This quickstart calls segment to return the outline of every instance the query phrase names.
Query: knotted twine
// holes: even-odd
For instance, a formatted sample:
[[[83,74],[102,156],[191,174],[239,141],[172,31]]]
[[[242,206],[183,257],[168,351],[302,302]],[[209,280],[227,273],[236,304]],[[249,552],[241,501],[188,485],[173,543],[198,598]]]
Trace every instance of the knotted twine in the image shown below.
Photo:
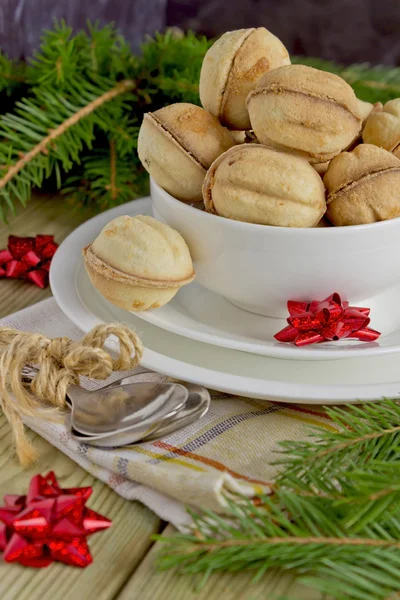
[[[20,462],[25,467],[37,459],[37,453],[26,434],[23,422],[23,417],[43,418],[55,421],[62,418],[66,404],[66,392],[69,385],[79,384],[81,375],[98,380],[103,380],[109,377],[113,371],[124,371],[136,367],[140,362],[143,352],[143,346],[137,335],[127,326],[119,324],[108,324],[95,327],[79,341],[75,342],[67,337],[63,337],[51,339],[39,333],[24,332],[6,327],[0,327],[0,405],[11,426],[16,452]],[[29,385],[23,382],[22,368],[31,365],[37,366],[40,370]],[[104,347],[111,335],[118,339],[118,351],[114,358]]]

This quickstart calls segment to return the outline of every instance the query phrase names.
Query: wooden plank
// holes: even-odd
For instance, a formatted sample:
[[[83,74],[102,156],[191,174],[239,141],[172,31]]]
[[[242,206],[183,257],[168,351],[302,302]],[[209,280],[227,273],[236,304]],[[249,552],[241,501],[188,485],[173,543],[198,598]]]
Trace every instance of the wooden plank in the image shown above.
[[[41,458],[36,466],[28,470],[23,470],[11,455],[11,435],[9,426],[2,414],[0,420],[0,499],[6,493],[23,494],[26,490],[31,476],[39,472],[43,474],[54,469],[62,487],[93,486],[93,493],[88,502],[88,506],[113,520],[112,528],[88,538],[94,562],[87,568],[81,569],[58,564],[54,564],[45,569],[32,569],[13,564],[0,563],[0,599],[9,600],[110,600],[116,597],[120,589],[151,546],[150,535],[159,530],[160,522],[158,517],[138,502],[129,502],[120,497],[106,485],[87,473],[71,460],[40,437],[30,433],[41,453]]]
[[[157,556],[161,548],[161,544],[156,542],[118,596],[118,600],[131,600],[135,599],[148,600],[273,600],[284,597],[300,600],[322,600],[323,596],[318,592],[294,582],[293,577],[287,574],[283,575],[275,571],[268,572],[259,582],[252,584],[251,580],[254,576],[254,572],[244,572],[235,574],[223,573],[217,573],[211,576],[206,584],[200,592],[196,589],[199,579],[191,575],[179,575],[176,570],[164,571],[157,570],[156,563]],[[164,536],[174,534],[174,528],[169,525],[164,532]]]
[[[67,200],[61,196],[37,195],[31,199],[26,208],[18,205],[16,216],[10,218],[9,225],[0,224],[0,249],[6,247],[9,234],[21,236],[33,236],[40,233],[45,234],[55,234],[55,240],[59,243],[74,229],[85,220],[91,216],[87,211],[80,211],[68,205]],[[32,284],[18,280],[9,280],[1,279],[0,284],[0,318],[11,313],[51,296],[50,288],[43,290]]]
[[[89,502],[90,507],[113,520],[111,529],[90,538],[90,545],[94,561],[92,565],[83,570],[58,564],[54,564],[43,570],[28,569],[15,565],[0,563],[0,599],[8,600],[112,600],[151,546],[150,535],[160,529],[160,519],[141,504],[124,500],[107,486],[86,472],[59,451],[35,434],[30,434],[41,451],[40,462],[31,469],[23,471],[12,455],[11,448],[12,441],[10,429],[3,414],[0,418],[0,498],[6,493],[24,493],[32,475],[38,472],[45,473],[53,468],[64,487],[93,485],[93,494]],[[73,212],[62,197],[33,197],[26,210],[20,207],[8,226],[0,225],[0,248],[6,247],[8,234],[27,236],[39,233],[54,234],[57,242],[61,242],[69,232],[91,215],[87,213]],[[0,317],[9,314],[41,300],[51,295],[50,289],[42,290],[23,281],[1,280],[0,285]]]

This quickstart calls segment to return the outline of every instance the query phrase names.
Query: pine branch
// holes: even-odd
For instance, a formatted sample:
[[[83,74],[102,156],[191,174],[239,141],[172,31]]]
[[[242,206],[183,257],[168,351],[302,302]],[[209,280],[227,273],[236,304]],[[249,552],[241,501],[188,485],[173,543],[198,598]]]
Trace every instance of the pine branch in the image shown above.
[[[28,77],[31,84],[47,86],[60,92],[66,89],[76,76],[80,74],[85,67],[88,69],[89,65],[88,55],[83,51],[88,42],[83,32],[79,32],[76,36],[72,36],[72,28],[66,25],[64,21],[59,22],[55,19],[53,30],[45,31],[41,39],[41,48],[39,52],[35,52],[28,69]],[[83,64],[82,57],[86,58]]]
[[[248,569],[255,571],[255,577],[260,577],[270,568],[295,571],[302,582],[311,585],[337,599],[382,600],[400,589],[400,560],[399,523],[387,524],[384,532],[366,531],[356,537],[337,522],[338,511],[331,504],[326,504],[322,512],[314,502],[311,508],[308,501],[298,498],[292,492],[280,492],[272,498],[263,498],[262,507],[256,507],[247,499],[242,499],[243,505],[229,503],[233,521],[229,522],[210,511],[194,515],[196,530],[189,534],[178,534],[170,537],[158,536],[153,537],[165,545],[160,561],[161,568],[178,568],[181,572],[193,574],[204,573],[208,575],[221,570],[232,572]]]
[[[134,78],[137,65],[137,59],[132,53],[127,42],[118,32],[112,24],[100,28],[98,24],[87,23],[88,33],[81,31],[74,35],[72,29],[63,21],[55,21],[53,29],[43,33],[40,52],[36,52],[28,70],[29,81],[33,85],[46,86],[50,89],[55,89],[68,92],[68,86],[79,76],[96,76],[106,77],[111,81]]]
[[[4,174],[0,181],[0,218],[4,220],[8,210],[13,211],[16,198],[24,205],[29,198],[33,186],[42,186],[50,177],[59,189],[67,190],[79,204],[107,207],[128,200],[147,190],[147,180],[136,156],[137,136],[143,115],[151,102],[153,110],[171,101],[171,97],[184,101],[198,101],[198,78],[202,59],[209,43],[191,34],[180,39],[170,33],[158,36],[144,45],[142,58],[134,56],[126,40],[111,26],[102,27],[88,24],[88,31],[73,35],[70,27],[61,22],[43,36],[40,52],[36,53],[27,71],[28,82],[31,86],[29,95],[15,104],[14,112],[0,117],[0,171]],[[104,168],[105,155],[117,158],[115,178],[118,184],[114,187],[109,168],[100,173],[100,162]],[[93,161],[87,154],[95,138],[101,142],[97,152],[92,154]],[[115,147],[115,152],[110,154],[109,147]]]
[[[248,499],[238,498],[236,503],[229,501],[230,521],[207,510],[200,514],[192,513],[195,531],[166,538],[156,537],[166,545],[159,562],[163,568],[177,567],[185,572],[210,574],[215,571],[252,569],[260,576],[268,569],[294,570],[302,582],[312,586],[336,599],[385,600],[400,590],[400,438],[399,432],[400,407],[397,402],[386,400],[378,404],[328,409],[329,416],[337,426],[337,432],[314,431],[311,438],[302,442],[287,442],[283,443],[284,459],[279,462],[284,469],[278,478],[272,496],[261,498],[256,505]]]
[[[311,536],[307,537],[299,537],[291,536],[281,537],[280,536],[267,538],[230,539],[219,541],[213,540],[209,541],[205,540],[200,540],[191,547],[186,548],[187,555],[199,551],[199,546],[206,552],[214,551],[218,549],[248,546],[271,545],[301,545],[322,544],[332,546],[360,546],[364,547],[368,546],[378,548],[395,548],[400,549],[400,542],[362,538],[346,538],[324,537]]]
[[[396,513],[400,508],[400,461],[400,411],[400,404],[389,399],[376,404],[366,404],[361,407],[352,406],[345,409],[337,408],[328,409],[327,413],[339,429],[336,433],[314,431],[311,438],[302,442],[283,442],[284,457],[280,462],[284,469],[276,484],[294,490],[300,495],[329,498],[339,506],[348,504],[353,507],[352,513],[345,517],[355,532],[381,519]]]
[[[79,109],[54,129],[28,152],[22,156],[18,162],[6,169],[6,174],[0,180],[0,189],[4,188],[7,184],[14,177],[29,163],[39,154],[48,152],[49,146],[69,129],[103,105],[104,103],[108,102],[122,94],[133,89],[136,84],[132,81],[123,81],[118,83],[115,87],[105,92],[100,96]],[[12,119],[10,115],[9,121]]]
[[[128,80],[119,82],[110,88],[108,82],[100,79],[93,81],[84,79],[70,85],[68,97],[42,90],[36,90],[36,97],[17,102],[15,114],[6,114],[0,118],[0,167],[5,173],[0,180],[0,196],[4,203],[0,207],[0,216],[4,219],[6,215],[6,207],[13,209],[13,198],[18,198],[23,205],[30,196],[32,186],[41,186],[44,179],[49,177],[54,173],[60,188],[62,172],[67,172],[79,161],[84,145],[90,148],[95,135],[95,127],[105,131],[114,126],[124,106],[118,98],[134,90],[135,82]]]
[[[281,461],[285,468],[284,479],[288,474],[297,476],[304,482],[309,481],[314,486],[317,479],[323,491],[323,485],[331,487],[332,478],[340,477],[344,470],[348,476],[355,466],[359,468],[365,468],[379,461],[396,465],[400,458],[400,405],[397,401],[386,400],[375,404],[365,404],[361,407],[354,405],[344,408],[327,408],[326,412],[338,429],[336,432],[322,432],[316,429],[308,440],[301,442],[286,442],[281,445],[285,456]]]
[[[164,34],[156,34],[154,39],[151,39],[142,46],[142,52],[140,64],[145,73],[142,72],[141,78],[144,84],[142,88],[149,96],[149,100],[154,105],[152,110],[168,103],[183,101],[200,105],[198,86],[200,71],[203,58],[212,42],[204,37],[199,38],[194,33],[189,31],[183,36],[178,36],[171,32]]]
[[[110,139],[108,150],[101,148],[103,142],[97,138],[95,143],[101,147],[82,159],[81,167],[78,172],[68,178],[61,191],[69,197],[73,198],[74,204],[80,207],[98,206],[101,210],[105,210],[111,207],[128,201],[135,197],[147,194],[147,177],[135,154],[118,153],[118,146],[114,139]]]

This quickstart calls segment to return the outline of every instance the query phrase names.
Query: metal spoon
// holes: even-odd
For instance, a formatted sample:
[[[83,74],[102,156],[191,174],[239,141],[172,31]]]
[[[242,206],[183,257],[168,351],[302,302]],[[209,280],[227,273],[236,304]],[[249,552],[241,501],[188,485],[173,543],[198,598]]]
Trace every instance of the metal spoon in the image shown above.
[[[67,400],[71,407],[71,424],[74,429],[84,434],[95,435],[113,432],[137,425],[137,430],[151,432],[153,428],[152,415],[159,421],[160,417],[168,417],[174,415],[184,404],[188,398],[189,393],[183,385],[174,383],[160,382],[142,382],[132,383],[108,386],[94,391],[89,391],[75,385],[68,386],[67,395]],[[37,374],[37,369],[23,369],[23,376],[28,382]]]
[[[185,386],[189,392],[189,397],[184,406],[178,412],[176,416],[165,419],[155,431],[144,438],[143,442],[151,441],[165,437],[176,431],[182,429],[195,422],[205,415],[209,409],[211,400],[209,392],[207,389],[201,386],[187,383]]]
[[[99,447],[117,447],[129,445],[141,441],[151,441],[168,435],[187,426],[201,418],[207,411],[210,405],[210,396],[208,390],[200,386],[192,384],[185,384],[189,392],[189,397],[184,406],[175,415],[160,417],[159,422],[154,422],[151,428],[142,431],[136,426],[112,433],[93,436],[84,435],[72,428],[71,429],[72,437],[77,441]]]

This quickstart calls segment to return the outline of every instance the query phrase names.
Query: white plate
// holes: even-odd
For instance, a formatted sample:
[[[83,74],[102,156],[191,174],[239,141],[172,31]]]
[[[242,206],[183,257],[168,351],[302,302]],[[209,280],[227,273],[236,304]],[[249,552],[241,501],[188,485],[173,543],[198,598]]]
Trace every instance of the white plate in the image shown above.
[[[286,320],[257,315],[240,309],[219,295],[206,289],[196,282],[182,288],[170,303],[156,310],[134,313],[140,318],[161,328],[186,337],[218,346],[235,349],[265,356],[301,360],[325,360],[371,356],[400,352],[400,289],[396,288],[366,303],[371,309],[372,320],[370,326],[382,333],[378,341],[373,343],[364,343],[353,340],[344,340],[303,347],[279,343],[273,338],[274,334],[287,325]]]
[[[300,361],[289,361],[259,356],[191,340],[163,330],[109,303],[92,287],[84,269],[81,252],[82,248],[93,240],[105,224],[117,216],[124,214],[145,214],[149,212],[149,199],[142,199],[120,206],[97,216],[80,226],[62,243],[53,260],[50,275],[52,291],[61,309],[80,329],[86,332],[99,323],[123,321],[133,327],[141,337],[146,347],[142,363],[147,368],[214,389],[255,398],[315,404],[328,403],[343,403],[374,400],[384,397],[400,397],[400,356],[392,355],[319,362],[308,360]]]

